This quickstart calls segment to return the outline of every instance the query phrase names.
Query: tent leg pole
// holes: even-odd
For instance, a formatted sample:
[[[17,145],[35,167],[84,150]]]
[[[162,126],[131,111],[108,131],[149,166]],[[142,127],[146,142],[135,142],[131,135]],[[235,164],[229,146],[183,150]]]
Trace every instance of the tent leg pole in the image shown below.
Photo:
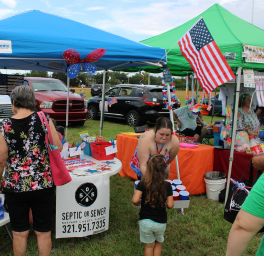
[[[103,123],[104,117],[104,113],[105,97],[105,84],[106,76],[106,72],[104,69],[103,74],[103,84],[102,99],[102,106],[100,120],[100,135],[102,135]]]
[[[170,84],[167,84],[167,93],[169,107],[171,104],[171,99]],[[173,110],[171,109],[169,109],[170,116],[170,120],[172,123],[172,127],[174,133],[175,131],[175,129],[173,115]],[[177,154],[175,158],[176,166],[177,174],[177,178],[180,179],[180,175],[178,161]],[[182,207],[180,210],[181,215],[182,214],[184,214],[184,211]]]
[[[240,89],[241,73],[242,67],[239,67],[238,70],[238,76],[236,88],[236,95],[234,107],[234,112],[232,126],[232,130],[231,147],[230,152],[229,165],[227,183],[226,188],[225,205],[226,203],[229,192],[229,188],[231,175],[232,166],[234,151],[234,147],[236,134],[237,122],[237,116],[239,97]]]
[[[69,108],[69,89],[70,83],[70,79],[67,75],[67,99],[66,114],[66,133],[65,138],[67,141],[68,129],[68,124]]]
[[[199,89],[198,91],[199,85],[199,81],[200,80],[196,79],[197,80],[197,84],[196,95],[196,104],[200,103],[199,102]]]
[[[216,95],[216,87],[215,90],[215,94],[214,103],[212,107],[212,111],[211,124],[213,122],[214,112],[215,105]],[[210,98],[209,101],[210,103]]]

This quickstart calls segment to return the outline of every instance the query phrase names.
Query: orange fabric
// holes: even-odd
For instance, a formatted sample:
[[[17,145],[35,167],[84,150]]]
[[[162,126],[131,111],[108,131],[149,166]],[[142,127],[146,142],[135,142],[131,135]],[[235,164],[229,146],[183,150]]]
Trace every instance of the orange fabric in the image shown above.
[[[203,179],[204,179],[204,174],[208,172],[213,171],[214,157],[214,147],[206,145],[201,144],[195,149],[180,148],[178,155],[179,170],[180,174],[180,178],[184,186],[186,186],[186,189],[191,195],[205,193],[206,190]],[[117,135],[117,145],[118,151],[115,156],[122,162],[122,170],[118,173],[123,177],[128,177],[132,178],[136,180],[137,176],[131,168],[130,165],[130,161],[134,153],[138,143],[138,138],[129,136],[121,135]],[[177,178],[176,164],[174,160],[171,164],[169,178],[172,180]]]

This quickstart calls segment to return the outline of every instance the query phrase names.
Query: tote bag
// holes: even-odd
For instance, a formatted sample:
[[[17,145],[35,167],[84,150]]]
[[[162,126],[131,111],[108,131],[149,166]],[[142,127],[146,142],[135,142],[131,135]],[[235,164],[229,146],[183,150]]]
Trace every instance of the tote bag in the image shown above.
[[[247,166],[239,182],[231,178],[230,181],[229,191],[225,207],[224,214],[224,219],[231,223],[235,221],[237,215],[240,210],[242,205],[249,194],[253,186],[256,182],[260,175],[260,171],[258,171],[253,182],[253,167],[251,164],[250,173],[250,179],[248,180],[244,179],[246,183],[241,182],[242,179],[247,169],[248,165]],[[260,232],[264,232],[264,227],[259,231]],[[221,192],[225,193],[225,191],[221,191]],[[250,162],[248,163],[251,163],[251,159]]]
[[[49,157],[51,170],[52,176],[55,186],[59,186],[64,185],[70,182],[72,179],[63,161],[62,161],[59,149],[55,146],[54,146],[49,126],[45,114],[41,111],[42,112],[37,112],[43,125],[44,125],[44,121],[45,122],[48,132],[48,134],[45,130],[45,139],[49,149]]]

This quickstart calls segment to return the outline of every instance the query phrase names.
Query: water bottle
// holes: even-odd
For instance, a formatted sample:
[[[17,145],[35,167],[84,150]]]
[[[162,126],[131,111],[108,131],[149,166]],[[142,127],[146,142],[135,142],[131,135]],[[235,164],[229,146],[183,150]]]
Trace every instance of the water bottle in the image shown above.
[[[0,196],[0,220],[4,218],[4,208],[2,204],[2,199]]]
[[[255,155],[259,155],[263,154],[263,151],[260,145],[256,140],[252,134],[250,137],[249,135],[249,144],[251,152]]]

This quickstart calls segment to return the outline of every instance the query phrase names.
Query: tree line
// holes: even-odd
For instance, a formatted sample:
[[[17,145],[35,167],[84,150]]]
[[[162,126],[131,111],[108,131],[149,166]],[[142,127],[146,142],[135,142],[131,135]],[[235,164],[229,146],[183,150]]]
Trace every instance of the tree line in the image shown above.
[[[162,85],[162,76],[156,76],[150,75],[146,72],[136,73],[129,77],[127,73],[117,71],[106,71],[106,84],[109,86],[113,86],[119,84],[139,84]],[[79,73],[76,78],[70,80],[70,86],[75,87],[82,86],[88,86],[94,84],[103,84],[103,72],[97,72],[97,74],[93,76],[86,73]],[[55,72],[37,71],[31,71],[23,75],[26,77],[42,77],[59,79],[60,80],[67,84],[67,77],[66,73]],[[174,83],[177,90],[186,90],[186,81],[185,77],[174,77]],[[191,79],[189,76],[189,88],[191,91]],[[150,84],[148,81],[150,78]],[[201,90],[201,88],[198,89]]]

